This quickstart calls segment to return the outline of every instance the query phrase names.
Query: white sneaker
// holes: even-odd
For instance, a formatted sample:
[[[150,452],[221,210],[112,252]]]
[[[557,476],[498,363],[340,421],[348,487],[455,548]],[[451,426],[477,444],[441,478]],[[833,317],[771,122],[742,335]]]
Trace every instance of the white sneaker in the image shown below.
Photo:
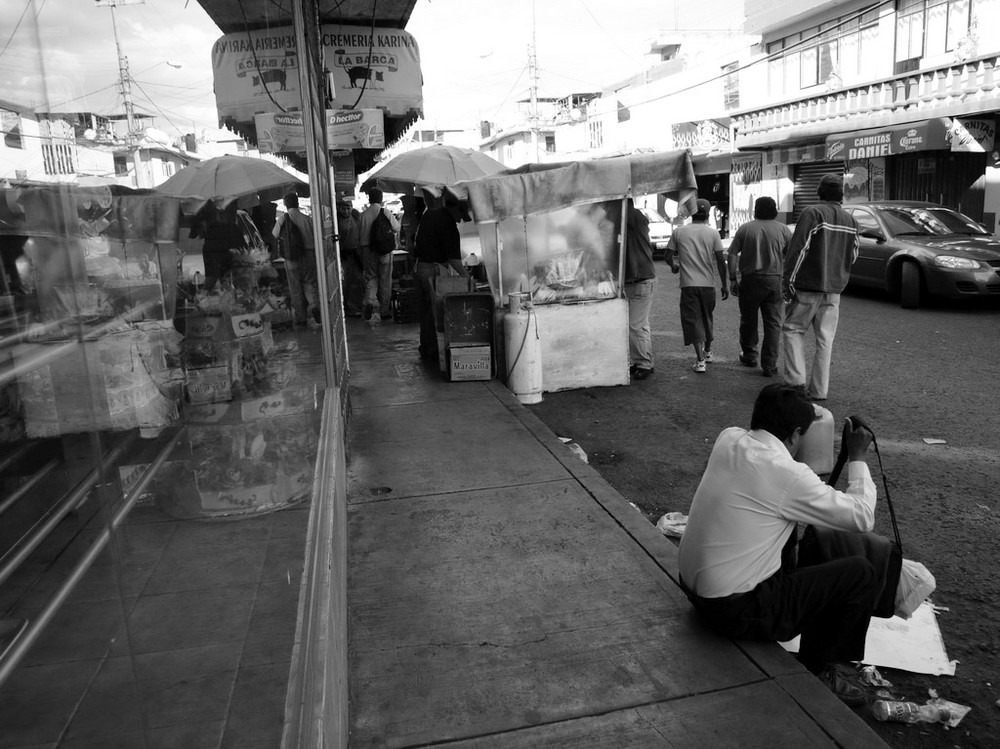
[[[711,351],[705,351],[704,354],[704,361],[707,362],[712,362],[713,360],[713,356]]]
[[[705,373],[707,370],[706,361],[702,360],[698,360],[693,366],[693,371],[697,373]]]

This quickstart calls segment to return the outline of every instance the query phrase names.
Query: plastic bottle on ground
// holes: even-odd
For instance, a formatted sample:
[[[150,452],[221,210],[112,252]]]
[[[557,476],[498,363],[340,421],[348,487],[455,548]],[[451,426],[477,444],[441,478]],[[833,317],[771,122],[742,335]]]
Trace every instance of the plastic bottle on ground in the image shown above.
[[[925,722],[930,723],[947,722],[950,717],[950,712],[946,707],[930,704],[921,705],[911,702],[877,700],[873,706],[873,713],[876,720],[909,723]]]

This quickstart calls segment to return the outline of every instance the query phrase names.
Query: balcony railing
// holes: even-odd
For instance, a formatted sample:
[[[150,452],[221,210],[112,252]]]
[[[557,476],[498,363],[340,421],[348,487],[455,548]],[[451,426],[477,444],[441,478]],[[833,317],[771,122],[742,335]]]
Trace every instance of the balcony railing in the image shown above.
[[[736,148],[743,149],[806,141],[834,132],[860,128],[884,127],[932,117],[966,115],[1000,109],[1000,55],[992,55],[978,60],[958,63],[945,67],[914,71],[885,80],[833,91],[733,114]]]

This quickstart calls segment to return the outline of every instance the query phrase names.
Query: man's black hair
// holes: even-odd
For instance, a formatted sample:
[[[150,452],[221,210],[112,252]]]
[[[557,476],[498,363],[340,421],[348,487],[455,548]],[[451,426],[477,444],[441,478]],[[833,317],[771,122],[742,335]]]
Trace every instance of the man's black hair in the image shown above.
[[[377,203],[381,203],[383,199],[383,191],[379,188],[373,187],[368,190],[369,203],[372,204]]]
[[[754,209],[754,218],[760,220],[772,220],[776,218],[778,213],[775,200],[767,195],[756,199]]]
[[[284,196],[283,201],[286,208],[299,208],[299,196],[294,192],[289,192]]]
[[[751,422],[751,429],[764,429],[782,441],[788,440],[798,429],[804,434],[817,418],[816,409],[808,397],[804,387],[777,383],[763,387],[755,401]]]

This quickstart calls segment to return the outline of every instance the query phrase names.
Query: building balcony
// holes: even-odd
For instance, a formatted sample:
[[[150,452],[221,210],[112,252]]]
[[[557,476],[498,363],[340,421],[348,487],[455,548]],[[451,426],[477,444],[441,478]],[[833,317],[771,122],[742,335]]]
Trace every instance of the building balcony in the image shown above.
[[[829,134],[856,129],[889,127],[934,117],[971,115],[1000,109],[1000,53],[976,60],[956,63],[952,65],[908,72],[888,79],[830,91],[733,114],[734,144],[738,150],[750,150],[785,145],[818,142]]]

